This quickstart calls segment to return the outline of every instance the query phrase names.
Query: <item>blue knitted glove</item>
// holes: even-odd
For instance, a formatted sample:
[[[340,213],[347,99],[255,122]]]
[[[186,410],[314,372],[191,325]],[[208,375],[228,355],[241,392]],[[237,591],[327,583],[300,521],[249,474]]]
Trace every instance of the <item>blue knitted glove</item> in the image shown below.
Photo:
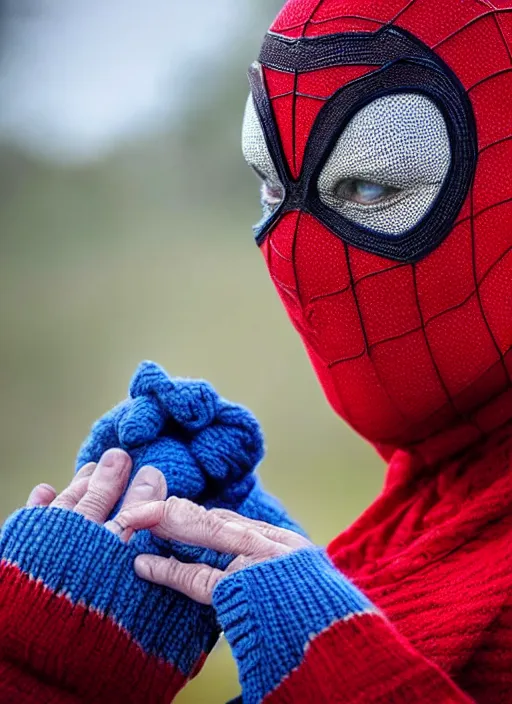
[[[248,517],[297,530],[296,526],[279,503],[263,491],[253,472],[264,456],[263,436],[258,422],[248,410],[225,400],[205,381],[170,378],[162,368],[153,362],[143,362],[137,369],[129,388],[129,398],[114,408],[96,422],[78,454],[76,470],[89,462],[96,462],[107,449],[118,447],[128,452],[133,460],[132,481],[140,468],[151,464],[163,473],[167,482],[168,495],[189,499],[208,508],[217,507],[236,511]],[[200,560],[219,566],[230,562],[212,551],[166,543],[143,532],[134,538],[141,549],[192,561]],[[111,513],[112,518],[120,507],[120,502]]]
[[[155,466],[163,473],[167,482],[168,494],[189,499],[208,508],[226,508],[251,518],[301,532],[277,500],[264,492],[253,472],[264,456],[263,438],[259,424],[248,410],[225,400],[205,381],[170,378],[162,368],[151,362],[142,362],[130,383],[129,398],[117,406],[96,422],[78,454],[76,470],[89,462],[96,462],[107,449],[118,447],[128,452],[133,460],[132,481],[139,469],[146,465]],[[163,541],[142,530],[135,535],[130,544],[139,552],[173,556],[188,562],[202,562],[225,570],[233,557],[202,548]],[[218,633],[213,612],[205,609],[212,619],[212,634]],[[119,503],[112,512],[112,518],[119,508]]]

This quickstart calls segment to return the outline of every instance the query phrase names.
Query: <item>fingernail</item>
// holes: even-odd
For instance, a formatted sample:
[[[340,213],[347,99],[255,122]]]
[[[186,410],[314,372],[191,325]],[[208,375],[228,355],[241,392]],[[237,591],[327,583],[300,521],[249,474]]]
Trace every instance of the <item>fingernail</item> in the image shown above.
[[[50,485],[46,483],[43,483],[38,486],[43,490],[46,491],[51,494],[55,494],[55,489]]]
[[[109,474],[114,474],[124,469],[130,460],[128,454],[119,449],[110,449],[103,454],[98,464],[97,468]]]
[[[159,499],[162,492],[162,487],[161,485],[163,478],[160,472],[153,468],[149,467],[147,468],[142,468],[137,474],[132,484],[132,492],[138,497],[145,500],[154,498]]]
[[[136,573],[140,576],[148,573],[149,565],[149,560],[145,555],[140,555],[135,558],[134,565]]]
[[[97,465],[95,462],[89,462],[81,467],[77,472],[76,474],[80,473],[82,477],[83,476],[90,476],[94,471]]]
[[[232,520],[228,520],[224,525],[224,530],[232,533],[237,534],[241,536],[247,534],[248,528]]]
[[[132,490],[133,494],[142,499],[149,499],[157,494],[157,487],[149,483],[146,482],[142,483],[132,485]]]

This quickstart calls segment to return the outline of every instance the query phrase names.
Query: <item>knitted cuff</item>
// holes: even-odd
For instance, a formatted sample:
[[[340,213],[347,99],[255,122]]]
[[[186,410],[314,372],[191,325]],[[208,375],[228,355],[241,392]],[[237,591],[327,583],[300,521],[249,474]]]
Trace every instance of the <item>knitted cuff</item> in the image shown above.
[[[102,527],[73,512],[49,508],[32,508],[19,510],[5,523],[0,538],[0,555],[3,561],[17,566],[23,573],[42,582],[57,595],[64,596],[73,604],[80,604],[111,619],[128,632],[130,636],[147,654],[156,656],[171,664],[187,677],[193,671],[202,655],[210,651],[216,641],[217,633],[213,611],[170,590],[139,579],[134,571],[133,562],[139,551],[135,540],[126,545],[119,538]]]
[[[214,593],[214,604],[218,618],[238,664],[244,703],[255,704],[276,688],[283,678],[301,663],[307,645],[313,638],[338,620],[347,619],[359,614],[376,612],[376,608],[353,584],[335,569],[323,550],[308,548],[289,555],[250,567],[221,580]]]

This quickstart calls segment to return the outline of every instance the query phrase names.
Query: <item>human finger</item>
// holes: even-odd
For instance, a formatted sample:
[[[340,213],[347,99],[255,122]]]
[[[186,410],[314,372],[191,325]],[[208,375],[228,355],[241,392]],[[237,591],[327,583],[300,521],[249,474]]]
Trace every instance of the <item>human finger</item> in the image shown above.
[[[174,558],[165,558],[153,555],[140,555],[135,560],[135,570],[138,576],[154,583],[176,590],[197,602],[208,605],[212,604],[212,596],[215,587],[226,574],[222,571],[204,564],[185,564]]]
[[[230,554],[258,555],[262,554],[272,557],[291,550],[288,546],[271,540],[255,527],[222,517],[214,510],[208,510],[185,499],[170,497],[167,501],[141,505],[120,513],[117,519],[123,527],[130,527],[134,529],[149,528],[157,536],[169,540],[173,540]]]
[[[74,510],[76,506],[85,494],[88,488],[89,481],[89,477],[85,477],[78,480],[73,480],[68,487],[55,498],[49,506],[53,508],[59,508],[67,510]]]
[[[71,484],[75,483],[83,479],[92,475],[98,463],[93,462],[89,462],[81,467],[76,473],[74,477],[71,482]]]
[[[85,494],[87,490],[90,477],[94,471],[96,463],[89,463],[81,468],[75,475],[69,485],[58,495],[54,499],[50,505],[53,508],[59,508],[67,510],[73,510],[81,499]]]
[[[227,509],[210,509],[210,520],[215,520],[216,517],[227,522],[239,523],[249,529],[253,529],[274,542],[280,543],[294,549],[300,549],[313,545],[308,539],[291,530],[279,528],[274,525],[248,518]],[[166,528],[164,524],[166,507],[161,501],[155,504],[149,503],[132,511],[125,511],[124,506],[117,519],[125,528],[129,525],[135,530],[148,529],[153,529],[158,536],[166,538]],[[186,500],[176,498],[176,501],[190,503]],[[173,502],[176,497],[171,497],[168,501]],[[206,509],[200,509],[201,513]],[[167,511],[171,510],[168,506]]]
[[[28,498],[26,506],[29,507],[46,507],[50,505],[52,501],[56,498],[57,494],[56,490],[48,484],[43,483],[36,486],[31,492]]]
[[[151,466],[145,466],[139,470],[128,490],[122,506],[121,511],[134,507],[142,503],[148,502],[163,501],[167,495],[167,483],[162,472]],[[106,523],[105,527],[112,532],[118,535],[125,541],[129,540],[134,531],[133,528],[125,528],[115,519]]]
[[[226,509],[212,509],[212,512],[229,521],[234,521],[251,528],[258,530],[266,537],[275,542],[278,542],[298,550],[299,549],[313,545],[307,538],[291,530],[279,527],[263,521],[255,520]]]
[[[119,449],[111,449],[104,453],[88,481],[87,491],[76,505],[74,510],[88,519],[97,523],[103,524],[125,490],[129,480],[132,464],[130,457],[127,453]]]

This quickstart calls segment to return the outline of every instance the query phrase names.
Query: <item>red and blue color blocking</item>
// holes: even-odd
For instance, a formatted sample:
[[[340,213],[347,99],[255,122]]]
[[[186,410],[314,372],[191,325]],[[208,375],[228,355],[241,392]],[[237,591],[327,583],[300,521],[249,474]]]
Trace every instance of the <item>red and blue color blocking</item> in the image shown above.
[[[206,550],[157,540],[143,530],[126,545],[108,531],[77,514],[59,509],[34,508],[20,510],[7,521],[1,533],[0,604],[0,701],[45,703],[54,701],[165,702],[170,700],[199,669],[220,635],[214,609],[193,602],[182,595],[138,579],[132,565],[137,554],[150,552],[225,566],[232,558]],[[98,459],[109,447],[123,447],[133,459],[133,477],[143,465],[154,464],[165,474],[169,494],[189,498],[207,505],[234,509],[256,519],[299,530],[277,501],[265,493],[253,473],[263,455],[263,438],[257,421],[246,409],[221,399],[207,382],[172,379],[157,365],[147,362],[140,365],[131,384],[129,398],[98,421],[79,452],[77,467]]]
[[[333,409],[391,460],[383,492],[366,512],[323,551],[310,549],[245,569],[222,580],[214,593],[214,608],[200,607],[176,594],[139,581],[132,572],[134,555],[149,550],[225,565],[229,557],[160,542],[143,533],[128,545],[76,515],[50,509],[25,509],[8,520],[0,540],[0,701],[48,704],[169,702],[200,666],[222,628],[237,660],[244,704],[342,703],[347,704],[511,704],[512,692],[512,169],[512,8],[509,0],[288,0],[264,45],[255,100],[285,191],[282,203],[258,234],[258,241],[285,307],[300,334]],[[301,172],[315,157],[307,145],[320,134],[316,119],[342,89],[362,86],[364,101],[374,72],[397,77],[390,64],[414,64],[414,88],[434,99],[451,129],[452,166],[446,182],[457,198],[446,198],[446,187],[415,229],[385,243],[376,231],[364,232],[315,203],[315,164],[310,175]],[[282,508],[265,495],[251,474],[262,455],[261,434],[252,416],[219,398],[208,384],[171,380],[155,365],[144,366],[132,385],[130,399],[100,421],[80,453],[79,464],[95,459],[110,446],[128,448],[136,466],[155,463],[165,474],[171,492],[210,506],[224,506],[285,527],[295,527]],[[436,74],[444,88],[435,94],[421,76]],[[400,82],[385,90],[411,89]]]

